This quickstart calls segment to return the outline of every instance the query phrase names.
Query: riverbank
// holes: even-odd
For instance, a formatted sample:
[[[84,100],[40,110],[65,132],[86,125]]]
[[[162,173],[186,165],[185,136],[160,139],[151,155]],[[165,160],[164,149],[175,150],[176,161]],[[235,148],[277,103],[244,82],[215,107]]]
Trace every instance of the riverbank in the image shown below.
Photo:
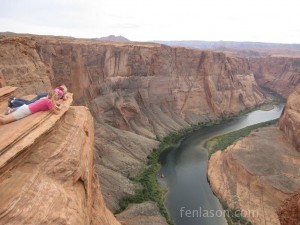
[[[152,153],[148,157],[147,168],[140,174],[136,177],[132,178],[131,179],[142,187],[135,196],[131,197],[127,197],[123,198],[120,202],[120,209],[116,213],[122,212],[130,204],[136,203],[141,203],[147,201],[154,201],[158,206],[161,214],[165,217],[168,224],[172,225],[174,224],[171,219],[165,206],[165,197],[167,190],[161,187],[160,186],[157,181],[157,176],[161,168],[159,161],[159,157],[162,152],[170,148],[176,144],[180,139],[189,134],[205,126],[213,125],[208,123],[204,124],[193,125],[190,127],[171,133],[163,139],[157,149],[153,149]]]
[[[114,213],[117,214],[126,209],[130,204],[137,204],[148,201],[154,201],[157,205],[160,211],[161,215],[165,217],[168,224],[173,225],[174,224],[169,215],[165,205],[165,198],[167,191],[166,189],[160,186],[157,180],[157,176],[161,168],[161,165],[159,161],[159,158],[162,153],[168,149],[172,148],[179,140],[184,138],[190,134],[202,128],[211,126],[222,123],[226,121],[233,119],[243,114],[239,114],[234,116],[227,116],[218,120],[210,121],[204,123],[200,123],[178,131],[173,132],[168,135],[161,140],[158,148],[153,150],[148,157],[147,166],[139,175],[130,179],[142,187],[138,191],[135,196],[131,197],[126,197],[121,200],[119,204],[120,208]],[[245,114],[249,112],[249,111],[243,113]]]
[[[212,189],[216,196],[223,201],[232,209],[238,209],[250,221],[255,224],[280,225],[278,210],[283,201],[299,189],[299,160],[299,153],[286,137],[284,133],[275,125],[273,125],[253,130],[250,135],[240,139],[233,144],[227,147],[225,151],[219,151],[212,155],[208,167],[208,178]]]
[[[224,150],[230,145],[231,145],[237,140],[250,134],[250,132],[258,128],[273,125],[277,123],[279,119],[275,119],[270,121],[264,122],[249,126],[239,130],[215,137],[209,140],[205,143],[205,146],[208,150],[209,154],[209,158],[210,158],[212,154],[219,150],[223,151]]]
[[[227,115],[219,119],[212,121],[208,121],[204,123],[200,123],[178,131],[173,132],[168,135],[160,141],[160,145],[157,149],[153,149],[152,153],[148,157],[147,167],[137,176],[131,179],[138,184],[142,188],[137,191],[135,196],[131,197],[127,197],[123,198],[120,202],[120,209],[115,213],[119,213],[128,207],[129,204],[136,204],[141,203],[147,201],[155,201],[159,209],[161,214],[165,217],[167,222],[171,225],[174,224],[171,219],[166,208],[165,203],[166,190],[160,186],[157,180],[157,176],[161,168],[159,161],[159,157],[161,153],[168,149],[172,148],[179,140],[183,139],[192,133],[202,128],[206,127],[210,127],[214,125],[224,123],[232,120],[248,113],[252,111],[258,110],[262,105],[260,105],[251,109],[247,109],[235,115]]]
[[[265,127],[273,125],[277,123],[279,119],[273,119],[275,120],[268,121],[245,127],[245,128],[218,136],[215,137],[209,140],[205,143],[205,146],[208,150],[209,154],[209,158],[217,151],[223,151],[229,146],[241,138],[245,137],[251,133],[252,131],[262,127]],[[224,202],[220,200],[220,202],[223,208],[226,212],[226,219],[228,223],[228,225],[233,225],[237,224],[244,225],[251,225],[252,223],[246,219],[246,218],[241,215],[241,210],[239,209],[235,209],[229,208],[227,204]]]

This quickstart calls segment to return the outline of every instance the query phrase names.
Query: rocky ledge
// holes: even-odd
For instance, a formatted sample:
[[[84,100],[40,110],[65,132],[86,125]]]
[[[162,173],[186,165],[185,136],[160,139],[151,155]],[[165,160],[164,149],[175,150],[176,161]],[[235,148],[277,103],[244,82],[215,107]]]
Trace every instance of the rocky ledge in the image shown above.
[[[119,209],[119,201],[124,197],[133,196],[138,187],[130,178],[138,174],[146,165],[147,157],[158,144],[158,140],[172,132],[185,128],[195,124],[217,119],[227,115],[231,115],[263,103],[266,99],[264,94],[256,83],[253,73],[250,69],[248,60],[244,58],[229,56],[223,53],[174,47],[151,43],[135,43],[131,42],[123,43],[101,42],[93,40],[43,36],[0,36],[0,68],[0,86],[8,85],[22,87],[19,92],[24,95],[51,88],[64,83],[74,95],[75,104],[88,106],[95,120],[95,156],[96,171],[100,178],[102,194],[109,208],[113,211]]]
[[[94,139],[93,119],[88,109],[80,106],[74,107],[70,106],[72,99],[71,94],[64,104],[63,110],[57,115],[46,112],[40,112],[10,124],[0,126],[0,220],[0,224],[12,225],[27,224],[33,225],[44,224],[67,224],[71,225],[78,224],[92,224],[115,225],[120,224],[106,207],[100,191],[99,184],[94,168],[94,153],[93,149]],[[1,100],[0,105],[4,106],[7,102]],[[5,99],[5,94],[3,94],[0,99]]]

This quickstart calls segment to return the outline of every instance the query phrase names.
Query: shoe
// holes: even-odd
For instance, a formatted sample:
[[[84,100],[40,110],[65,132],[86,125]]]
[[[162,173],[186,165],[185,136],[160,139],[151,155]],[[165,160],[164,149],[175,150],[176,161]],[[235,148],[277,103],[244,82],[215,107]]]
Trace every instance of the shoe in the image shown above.
[[[11,101],[13,100],[9,99],[8,102],[8,107],[11,108],[12,108],[12,102]]]
[[[13,108],[12,101],[16,99],[14,98],[16,97],[12,96],[10,97],[9,98],[8,103],[8,107]]]

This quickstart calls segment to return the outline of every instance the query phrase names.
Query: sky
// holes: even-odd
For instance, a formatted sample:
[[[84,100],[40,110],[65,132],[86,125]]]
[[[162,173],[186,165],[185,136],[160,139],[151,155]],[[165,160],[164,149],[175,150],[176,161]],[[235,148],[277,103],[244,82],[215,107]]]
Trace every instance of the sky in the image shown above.
[[[9,31],[19,33],[25,33],[49,35],[70,36],[81,38],[97,38],[112,35],[121,35],[133,41],[172,40],[235,41],[248,41],[282,43],[300,43],[300,0],[294,0],[50,0],[1,0],[0,9],[0,32]]]

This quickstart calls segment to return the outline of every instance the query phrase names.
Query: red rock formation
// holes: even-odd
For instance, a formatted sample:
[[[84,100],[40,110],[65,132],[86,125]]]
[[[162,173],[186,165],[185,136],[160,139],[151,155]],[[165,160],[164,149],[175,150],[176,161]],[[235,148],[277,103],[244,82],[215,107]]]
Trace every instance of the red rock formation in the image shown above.
[[[257,85],[249,68],[247,59],[236,57],[229,57],[225,54],[181,48],[173,48],[157,44],[125,43],[101,43],[97,41],[39,36],[8,37],[2,38],[5,49],[14,49],[16,56],[18,51],[25,65],[29,68],[33,60],[38,62],[30,76],[38,76],[40,80],[50,79],[53,86],[65,83],[74,94],[74,102],[79,105],[85,105],[89,107],[95,119],[95,128],[96,170],[100,177],[103,195],[110,209],[116,209],[120,198],[134,194],[135,184],[128,178],[137,174],[144,166],[150,151],[159,144],[156,139],[164,136],[170,132],[184,128],[196,123],[211,120],[252,107],[264,101],[264,96]],[[3,63],[8,68],[17,64],[8,53],[8,61],[3,54]],[[5,76],[5,81],[10,76],[11,81],[17,82],[17,72],[13,70]],[[26,91],[32,93],[32,85],[23,84]],[[30,52],[31,57],[26,58],[22,51]],[[47,88],[51,88],[49,84],[45,81]]]
[[[284,110],[283,114],[280,119],[279,124],[280,129],[285,132],[285,133],[298,151],[300,151],[300,128],[299,130],[300,124],[300,84],[296,89],[289,97],[285,107]]]
[[[17,90],[16,94],[20,95],[23,94],[33,94],[37,92],[42,91],[49,90],[51,87],[49,76],[50,78],[50,71],[41,60],[39,56],[36,48],[34,39],[29,37],[25,39],[20,37],[16,37],[6,38],[0,36],[0,88],[4,86],[12,86],[21,87]]]
[[[167,103],[167,107],[183,117],[186,121],[195,122],[202,119],[197,114],[205,112],[212,113],[214,117],[227,113],[234,113],[262,102],[263,97],[256,85],[246,60],[241,58],[230,58],[221,53],[217,53],[189,50],[182,48],[172,48],[153,44],[135,45],[127,44],[117,45],[101,44],[93,42],[89,43],[82,41],[73,41],[68,40],[58,42],[54,39],[46,42],[40,40],[37,44],[43,61],[50,66],[54,74],[54,84],[66,83],[72,90],[76,90],[74,97],[76,101],[90,100],[102,97],[113,98],[113,103],[116,97],[121,100],[127,93],[127,105],[135,111],[136,106],[143,104],[148,108],[151,103],[160,106]],[[123,115],[122,124],[127,122]]]
[[[70,95],[59,115],[52,115],[47,112],[40,112],[10,124],[0,126],[0,206],[0,224],[12,225],[27,224],[72,224],[87,224],[120,225],[106,207],[100,191],[98,179],[95,173],[93,157],[94,156],[93,145],[94,138],[93,119],[86,107],[69,107],[72,100]]]
[[[300,223],[300,190],[298,191],[283,202],[282,203],[280,206],[280,207],[277,212],[279,217],[280,223],[283,225],[287,224],[288,225],[299,225]]]
[[[157,144],[156,137],[161,138],[169,133],[196,123],[218,118],[224,115],[235,113],[263,102],[264,97],[256,83],[245,58],[229,57],[222,53],[216,53],[163,46],[156,44],[134,44],[130,43],[114,44],[103,43],[81,40],[49,39],[37,39],[37,48],[44,63],[50,66],[53,77],[52,81],[54,85],[64,83],[73,91],[76,104],[86,104],[91,110],[97,122],[96,129],[96,148],[99,156],[96,161],[105,196],[111,209],[117,209],[120,197],[133,194],[133,183],[127,178],[136,175],[144,165],[148,154]]]
[[[280,225],[276,211],[282,201],[288,197],[300,187],[300,179],[299,175],[300,161],[300,154],[289,142],[283,133],[278,128],[273,126],[260,129],[251,133],[250,135],[238,141],[229,147],[223,152],[219,151],[213,155],[209,161],[208,175],[212,189],[217,196],[228,204],[230,208],[234,208],[242,210],[248,219],[255,225]]]
[[[286,57],[266,57],[264,58],[252,58],[248,61],[250,61],[250,67],[254,74],[255,78],[257,82],[260,86],[266,87],[280,94],[284,97],[287,98],[293,91],[300,82],[300,58]]]
[[[299,189],[300,185],[300,154],[299,150],[300,126],[300,103],[300,85],[289,97],[283,113],[280,119],[279,127],[266,127],[253,132],[248,136],[241,139],[229,147],[223,152],[219,151],[212,156],[209,162],[208,176],[213,190],[219,198],[226,202],[232,208],[236,208],[247,211],[253,211],[258,213],[247,217],[255,224],[273,225],[280,224],[276,211],[283,201]],[[295,199],[291,200],[287,200],[286,204],[282,205],[279,211],[280,221],[288,221],[287,216],[288,212],[294,212],[291,216],[295,214]],[[289,220],[294,221],[297,216],[294,216]],[[290,224],[285,222],[281,224]]]
[[[15,92],[17,88],[15,87],[14,87],[7,86],[0,88],[0,102],[7,102],[9,98],[9,96],[11,96],[14,92],[15,94]],[[4,112],[6,110],[7,106],[7,105],[7,104],[3,106],[5,107],[1,107],[1,104],[0,107],[0,112]]]
[[[158,44],[116,43],[100,43],[96,41],[57,37],[35,36],[27,36],[19,37],[13,35],[9,37],[1,37],[0,50],[0,85],[13,85],[23,87],[19,93],[27,94],[48,89],[55,85],[66,84],[74,94],[75,104],[83,104],[89,107],[95,119],[95,145],[96,153],[95,168],[100,177],[103,195],[110,209],[115,210],[121,197],[134,194],[135,186],[128,178],[135,175],[144,167],[147,156],[158,143],[156,137],[160,138],[172,131],[187,127],[191,124],[218,118],[263,103],[264,97],[252,76],[252,69],[261,84],[286,95],[287,91],[285,85],[296,85],[299,81],[297,74],[298,60],[271,58],[268,64],[266,59],[258,61],[251,60],[251,69],[247,59],[218,53],[163,46]],[[69,181],[58,183],[68,185],[56,187],[70,198],[79,211],[79,216],[74,216],[75,223],[81,219],[95,223],[117,223],[106,209],[100,196],[96,191],[97,183],[95,183],[90,160],[87,171],[79,166],[85,175],[76,183],[76,187],[68,186]],[[94,200],[87,203],[89,210],[80,208],[80,199],[84,199],[83,195],[77,196],[75,190],[90,190],[91,186],[96,194]],[[271,195],[272,185],[283,187],[280,182],[286,178],[276,176],[265,190],[261,187],[255,177],[254,191],[261,190]],[[126,221],[132,221],[131,215],[141,219],[134,205],[120,216]],[[258,200],[254,194],[252,205],[260,204],[265,207],[264,196],[258,194]],[[235,164],[239,168],[230,167],[234,172],[243,171],[242,164]],[[276,194],[274,205],[287,194]],[[152,211],[155,216],[158,210],[147,205]],[[245,190],[242,185],[236,184],[238,190]],[[74,169],[73,161],[67,161],[71,164],[70,169]],[[272,68],[281,71],[279,76]],[[86,183],[87,173],[91,179]],[[242,155],[239,162],[244,162]],[[274,131],[276,137],[281,135]],[[272,79],[273,74],[278,79]]]

